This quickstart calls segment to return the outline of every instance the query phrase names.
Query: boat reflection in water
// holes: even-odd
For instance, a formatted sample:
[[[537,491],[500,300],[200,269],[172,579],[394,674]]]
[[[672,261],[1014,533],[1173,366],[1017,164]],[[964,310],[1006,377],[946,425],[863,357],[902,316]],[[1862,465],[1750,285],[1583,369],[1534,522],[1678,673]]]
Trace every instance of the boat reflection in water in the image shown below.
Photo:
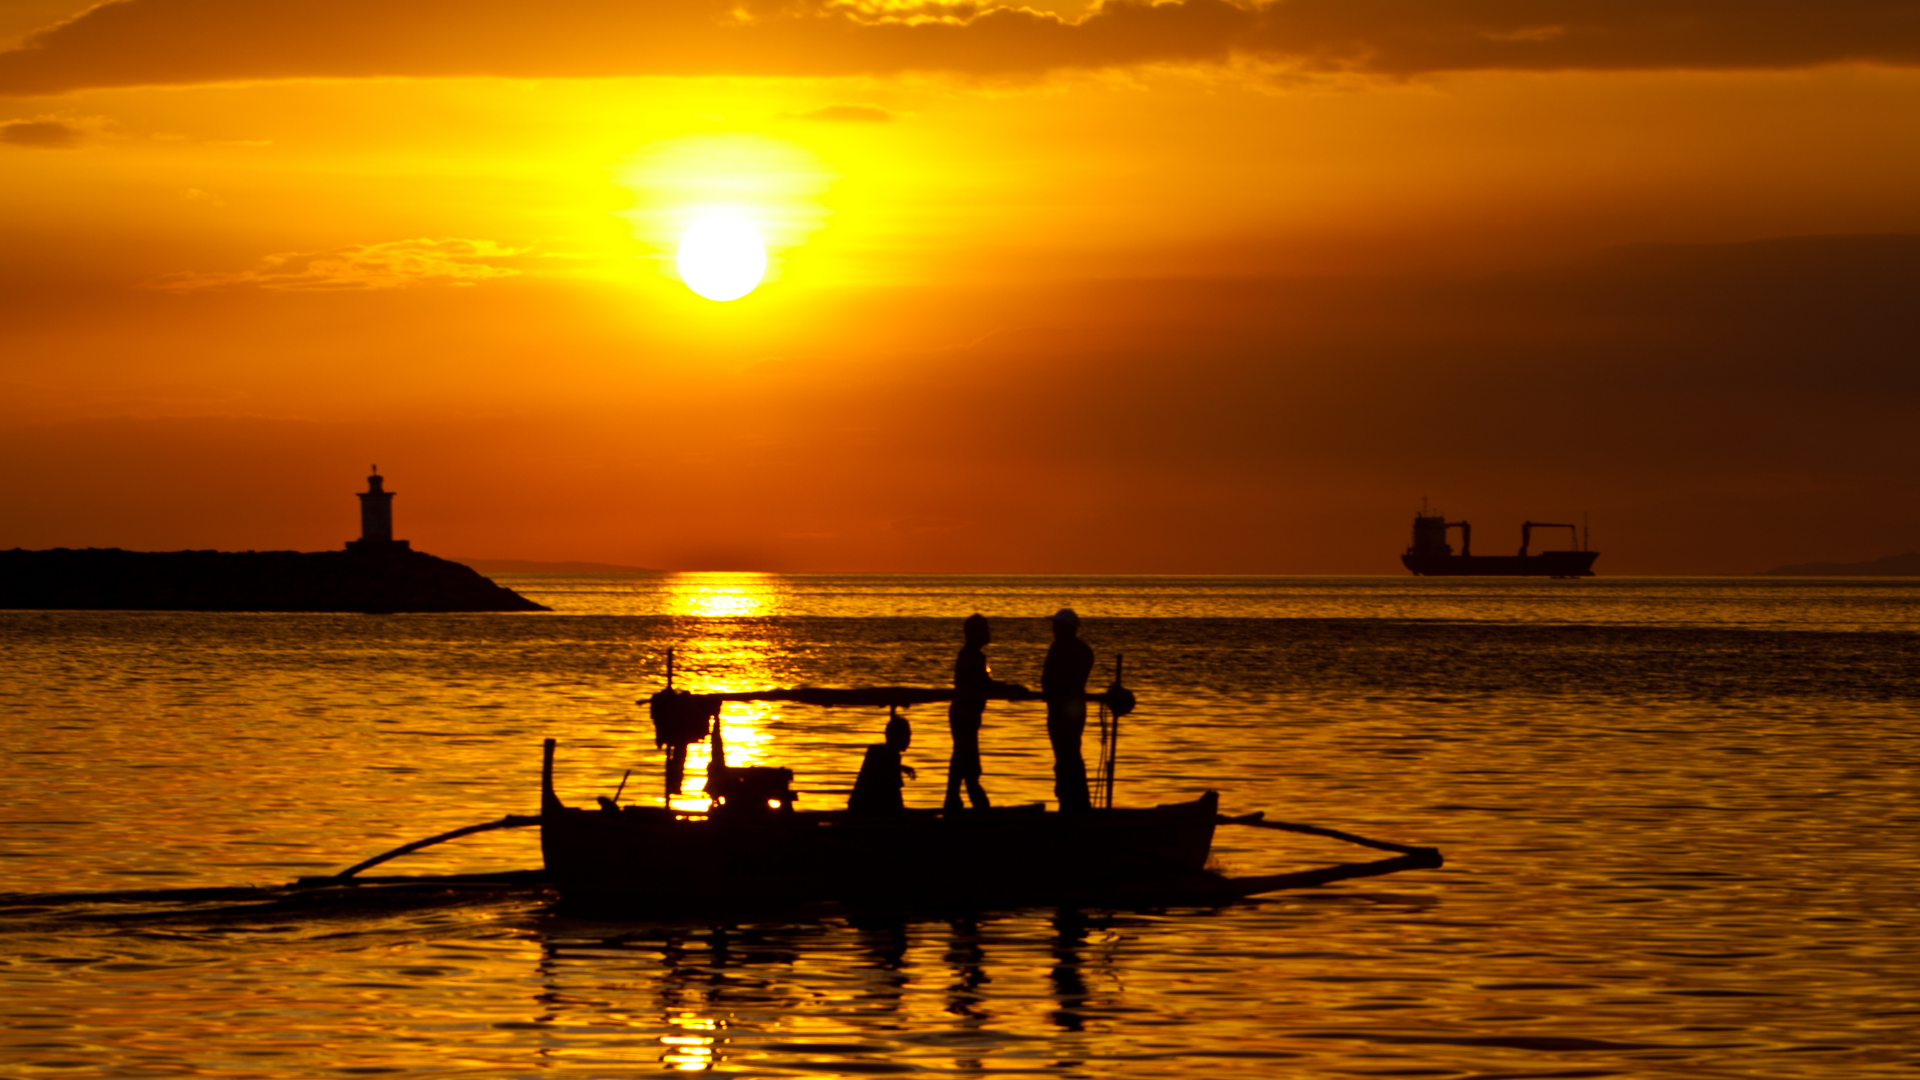
[[[1064,910],[921,922],[886,918],[703,926],[689,923],[593,924],[555,920],[544,930],[537,970],[539,1008],[526,1025],[554,1033],[553,1065],[579,1068],[608,1046],[572,1042],[565,1032],[627,1030],[621,1065],[687,1071],[723,1071],[797,1067],[832,1072],[900,1071],[905,1063],[947,1071],[977,1071],[1008,1057],[1024,1058],[1029,1040],[1087,1033],[1091,1026],[1124,1010],[1114,957],[1130,921],[1125,915]]]

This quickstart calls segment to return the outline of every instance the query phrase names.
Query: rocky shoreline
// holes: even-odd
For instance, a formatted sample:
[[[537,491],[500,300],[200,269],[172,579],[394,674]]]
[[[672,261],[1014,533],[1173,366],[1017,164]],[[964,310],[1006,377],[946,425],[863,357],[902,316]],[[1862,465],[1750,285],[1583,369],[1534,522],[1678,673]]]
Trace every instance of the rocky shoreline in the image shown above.
[[[307,552],[281,551],[211,551],[139,552],[108,548],[0,551],[0,609],[23,609],[409,613],[416,612],[530,612],[551,610],[491,581],[468,566],[398,547],[388,550]]]

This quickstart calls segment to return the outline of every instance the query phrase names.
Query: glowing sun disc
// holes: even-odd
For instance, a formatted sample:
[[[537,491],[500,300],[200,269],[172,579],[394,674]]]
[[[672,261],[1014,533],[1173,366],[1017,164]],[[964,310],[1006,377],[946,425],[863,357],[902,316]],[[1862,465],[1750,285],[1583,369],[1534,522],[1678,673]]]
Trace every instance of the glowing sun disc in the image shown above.
[[[684,233],[678,250],[677,263],[682,280],[697,294],[714,301],[731,301],[749,294],[760,283],[766,268],[766,252],[760,237],[750,224],[740,218],[716,215],[699,219]]]

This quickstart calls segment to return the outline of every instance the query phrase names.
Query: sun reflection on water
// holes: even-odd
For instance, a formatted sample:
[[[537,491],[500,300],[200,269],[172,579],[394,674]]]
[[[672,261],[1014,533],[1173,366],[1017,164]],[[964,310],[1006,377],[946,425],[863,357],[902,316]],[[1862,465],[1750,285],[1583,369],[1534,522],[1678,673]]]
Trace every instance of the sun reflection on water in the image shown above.
[[[686,1014],[670,1018],[670,1023],[682,1034],[662,1035],[660,1041],[666,1049],[661,1062],[669,1068],[678,1071],[707,1071],[712,1069],[718,1060],[716,1047],[718,1040],[713,1033],[721,1029],[720,1021],[691,1014]]]
[[[672,575],[666,582],[669,613],[676,616],[703,618],[736,618],[772,615],[772,601],[778,580],[774,575],[744,572],[698,572]]]
[[[771,653],[728,638],[693,636],[675,642],[675,687],[697,693],[722,693],[763,688],[780,684]],[[690,618],[751,618],[774,614],[778,578],[773,575],[745,572],[703,572],[675,574],[666,581],[669,611],[676,616]],[[774,763],[770,727],[778,718],[774,704],[755,702],[732,702],[723,707],[718,723],[728,765],[740,767]],[[697,790],[712,758],[712,741],[706,740],[689,748],[686,793],[669,801],[671,808],[700,813],[710,808],[710,799]]]
[[[727,765],[738,767],[780,763],[772,760],[775,750],[769,727],[778,718],[773,704],[756,702],[732,702],[723,707],[719,722]],[[699,790],[712,759],[712,740],[708,739],[688,748],[685,792],[669,801],[670,808],[692,812],[706,812],[710,807],[710,799]]]

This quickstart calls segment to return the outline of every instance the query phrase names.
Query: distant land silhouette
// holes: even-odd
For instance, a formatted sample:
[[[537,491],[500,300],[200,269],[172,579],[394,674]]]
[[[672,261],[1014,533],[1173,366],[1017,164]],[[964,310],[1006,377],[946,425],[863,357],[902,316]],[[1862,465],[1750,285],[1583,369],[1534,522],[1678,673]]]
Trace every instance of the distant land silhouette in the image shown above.
[[[367,492],[360,493],[362,536],[346,542],[344,551],[138,552],[107,548],[0,551],[0,609],[415,613],[548,611],[552,610],[494,583],[469,566],[412,550],[409,541],[393,538],[392,504],[396,493],[384,489],[382,476],[374,465]]]
[[[504,559],[477,559],[456,557],[451,560],[460,563],[482,573],[619,573],[664,574],[670,571],[621,565],[573,561],[550,562]]]
[[[1920,552],[1911,551],[1906,553],[1863,562],[1851,563],[1820,562],[1782,566],[1762,572],[1762,576],[1837,576],[1892,577],[1920,576]]]
[[[116,549],[0,550],[0,609],[238,611],[277,612],[500,612],[549,610],[455,562],[411,550],[300,552],[227,552],[217,551],[137,552]]]

